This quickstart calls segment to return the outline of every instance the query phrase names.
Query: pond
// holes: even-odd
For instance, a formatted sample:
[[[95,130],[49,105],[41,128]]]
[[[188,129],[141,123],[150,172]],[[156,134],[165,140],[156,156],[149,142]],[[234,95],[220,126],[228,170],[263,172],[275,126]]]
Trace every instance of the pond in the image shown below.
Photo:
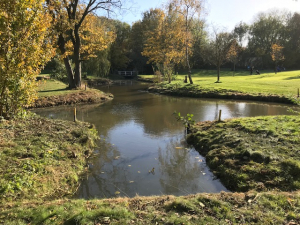
[[[174,97],[150,94],[146,90],[147,85],[131,83],[124,85],[103,87],[102,90],[114,94],[114,100],[101,105],[77,105],[77,119],[92,123],[96,126],[100,139],[94,154],[89,160],[89,172],[84,175],[76,197],[81,198],[106,198],[120,196],[133,197],[137,195],[141,196],[160,195],[187,195],[201,192],[212,193],[223,191],[228,191],[212,174],[206,165],[205,158],[200,155],[193,147],[186,144],[183,124],[175,119],[173,112],[177,111],[184,115],[188,113],[193,114],[195,121],[216,120],[220,109],[222,112],[222,119],[237,117],[248,117],[266,115],[286,115],[291,114],[288,110],[290,106],[277,104],[239,101],[226,101],[214,99],[202,99]],[[46,117],[62,119],[73,120],[73,106],[68,106],[33,110],[38,114]]]

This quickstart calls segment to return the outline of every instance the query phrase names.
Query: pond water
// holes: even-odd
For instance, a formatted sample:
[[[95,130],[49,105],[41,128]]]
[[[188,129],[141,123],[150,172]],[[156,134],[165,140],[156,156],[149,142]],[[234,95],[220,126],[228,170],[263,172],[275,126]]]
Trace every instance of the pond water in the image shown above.
[[[128,85],[113,86],[100,88],[104,91],[115,94],[114,100],[101,105],[77,105],[77,119],[92,123],[96,126],[101,138],[93,156],[89,160],[89,173],[85,174],[78,190],[77,197],[82,198],[105,198],[119,196],[133,197],[137,195],[144,196],[169,194],[174,195],[185,195],[203,192],[216,193],[222,191],[228,191],[212,174],[206,165],[205,159],[191,146],[187,145],[185,141],[184,126],[172,115],[175,110],[183,115],[189,113],[194,114],[195,121],[216,120],[220,109],[222,112],[222,119],[236,117],[245,117],[265,115],[286,115],[291,114],[287,109],[291,106],[277,104],[248,102],[242,101],[227,101],[212,99],[205,99],[183,98],[158,95],[147,93],[145,85],[132,83]],[[46,117],[73,120],[73,106],[64,106],[45,109],[39,109],[33,110],[38,114]]]

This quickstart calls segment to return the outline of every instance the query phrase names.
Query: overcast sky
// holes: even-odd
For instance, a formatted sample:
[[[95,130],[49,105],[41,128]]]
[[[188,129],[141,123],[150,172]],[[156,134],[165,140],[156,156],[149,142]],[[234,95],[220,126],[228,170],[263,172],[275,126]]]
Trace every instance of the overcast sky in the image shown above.
[[[300,0],[297,1],[293,0],[206,0],[206,6],[207,10],[206,20],[208,25],[212,25],[226,28],[229,32],[233,29],[235,25],[242,21],[247,23],[251,23],[255,15],[260,12],[265,12],[276,8],[279,9],[287,9],[288,11],[295,12],[295,11],[300,12]],[[117,19],[131,24],[134,22],[142,19],[142,13],[152,8],[162,7],[160,6],[167,1],[165,0],[133,0],[135,3],[131,10],[119,17]]]

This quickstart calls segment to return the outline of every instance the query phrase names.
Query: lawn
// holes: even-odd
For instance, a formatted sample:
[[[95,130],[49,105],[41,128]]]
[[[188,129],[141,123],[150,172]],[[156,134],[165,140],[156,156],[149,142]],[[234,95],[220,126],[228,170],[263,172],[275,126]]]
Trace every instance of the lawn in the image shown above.
[[[38,96],[41,97],[57,95],[62,95],[71,93],[78,92],[78,90],[69,90],[67,89],[67,85],[60,81],[51,79],[49,80],[43,80],[39,81],[38,90]]]
[[[300,71],[290,71],[280,72],[276,74],[271,71],[261,71],[261,75],[250,75],[249,71],[240,71],[234,72],[227,69],[221,70],[220,79],[220,83],[215,83],[217,79],[217,74],[215,70],[192,70],[192,78],[195,85],[200,88],[217,89],[225,89],[237,91],[247,93],[255,93],[270,94],[283,95],[289,97],[296,96],[300,87]],[[191,86],[188,84],[184,84],[183,81],[186,74],[184,73],[179,73],[171,84],[178,86]],[[140,75],[141,77],[146,78],[153,78],[153,75]]]

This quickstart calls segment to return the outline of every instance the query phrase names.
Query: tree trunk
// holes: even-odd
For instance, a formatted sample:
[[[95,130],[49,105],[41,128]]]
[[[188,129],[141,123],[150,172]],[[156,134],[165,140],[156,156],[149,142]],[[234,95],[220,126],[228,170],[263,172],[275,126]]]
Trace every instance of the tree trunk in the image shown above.
[[[72,68],[70,64],[69,58],[67,57],[66,56],[63,60],[66,68],[69,84],[69,88],[71,89],[75,88],[74,75]]]
[[[81,42],[79,34],[79,26],[76,25],[75,28],[74,32],[75,36],[74,51],[74,61],[75,65],[74,78],[75,87],[77,88],[81,88],[81,65],[80,52]]]
[[[188,46],[187,48],[186,52],[187,51],[186,55],[188,70],[188,75],[190,84],[194,84],[193,83],[191,75],[191,69],[189,61],[188,52]]]
[[[74,78],[74,74],[72,68],[70,64],[69,57],[67,56],[64,58],[63,59],[66,69],[69,82],[69,87],[70,89],[75,88]],[[58,45],[62,55],[65,54],[66,51],[65,46],[65,40],[62,34],[60,34],[58,40]]]
[[[188,13],[187,14],[185,20],[186,18],[186,44],[185,42],[186,46],[186,61],[188,69],[188,76],[190,84],[194,84],[193,83],[191,75],[191,69],[189,61],[189,50],[188,41],[189,43],[188,34]],[[187,13],[188,11],[188,9],[187,7]]]
[[[217,82],[220,82],[220,65],[218,65],[217,72]]]

